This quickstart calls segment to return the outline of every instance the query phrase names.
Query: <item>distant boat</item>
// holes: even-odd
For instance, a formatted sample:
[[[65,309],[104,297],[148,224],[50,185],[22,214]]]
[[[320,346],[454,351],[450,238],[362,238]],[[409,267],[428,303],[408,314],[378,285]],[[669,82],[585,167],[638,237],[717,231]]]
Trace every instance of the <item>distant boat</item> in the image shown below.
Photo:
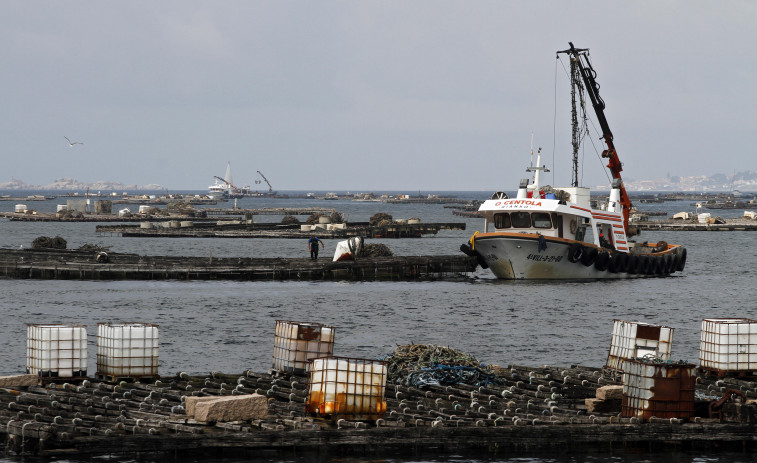
[[[242,187],[238,187],[234,184],[230,166],[230,162],[228,162],[224,177],[214,176],[215,183],[208,187],[209,194],[213,196],[219,196],[225,199],[229,199],[247,197],[272,197],[276,196],[276,192],[272,191],[269,183],[269,192],[262,192],[252,189],[249,185]],[[266,178],[266,183],[268,183]]]

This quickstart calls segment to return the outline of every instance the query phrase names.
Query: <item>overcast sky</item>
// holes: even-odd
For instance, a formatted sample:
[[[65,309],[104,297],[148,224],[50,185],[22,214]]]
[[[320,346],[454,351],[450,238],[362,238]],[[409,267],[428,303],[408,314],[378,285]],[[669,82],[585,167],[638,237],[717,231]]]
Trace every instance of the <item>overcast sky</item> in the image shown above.
[[[531,132],[545,154],[544,163],[553,168],[547,183],[566,186],[570,181],[570,130],[569,83],[555,52],[573,43],[590,51],[616,145],[628,180],[757,170],[757,2],[751,1],[369,1],[30,1],[0,3],[0,111],[3,159],[0,183],[14,178],[42,186],[64,176],[87,182],[102,180],[161,185],[169,189],[204,189],[231,164],[235,184],[253,184],[261,170],[277,190],[514,190],[529,161]],[[583,185],[608,183],[593,148],[586,146]],[[71,148],[63,137],[85,143]],[[601,150],[600,134],[593,132],[596,147]]]

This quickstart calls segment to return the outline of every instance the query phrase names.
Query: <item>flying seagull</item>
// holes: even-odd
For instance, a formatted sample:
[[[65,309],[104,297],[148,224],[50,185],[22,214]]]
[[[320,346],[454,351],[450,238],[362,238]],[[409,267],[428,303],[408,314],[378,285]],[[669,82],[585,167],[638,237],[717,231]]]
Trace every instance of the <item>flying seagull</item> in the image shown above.
[[[70,147],[74,147],[72,146],[79,144],[83,145],[83,143],[81,142],[72,142],[67,138],[69,137],[64,136],[64,137],[68,142]]]

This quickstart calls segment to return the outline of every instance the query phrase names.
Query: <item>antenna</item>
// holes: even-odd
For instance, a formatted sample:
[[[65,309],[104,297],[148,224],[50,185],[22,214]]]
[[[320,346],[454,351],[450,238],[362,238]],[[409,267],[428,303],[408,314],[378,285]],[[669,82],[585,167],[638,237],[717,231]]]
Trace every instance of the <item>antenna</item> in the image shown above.
[[[531,134],[530,153],[531,156],[530,161],[530,167],[533,167],[533,159],[534,153],[533,144],[534,138],[534,134],[533,130]]]

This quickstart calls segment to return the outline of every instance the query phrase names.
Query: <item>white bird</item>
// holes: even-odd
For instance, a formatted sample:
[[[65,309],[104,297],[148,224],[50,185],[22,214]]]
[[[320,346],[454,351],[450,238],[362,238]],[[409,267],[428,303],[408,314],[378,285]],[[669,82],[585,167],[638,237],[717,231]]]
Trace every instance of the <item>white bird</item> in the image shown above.
[[[74,147],[72,146],[79,144],[83,145],[83,143],[81,142],[72,142],[67,138],[69,137],[64,136],[64,137],[68,142],[70,147]]]

